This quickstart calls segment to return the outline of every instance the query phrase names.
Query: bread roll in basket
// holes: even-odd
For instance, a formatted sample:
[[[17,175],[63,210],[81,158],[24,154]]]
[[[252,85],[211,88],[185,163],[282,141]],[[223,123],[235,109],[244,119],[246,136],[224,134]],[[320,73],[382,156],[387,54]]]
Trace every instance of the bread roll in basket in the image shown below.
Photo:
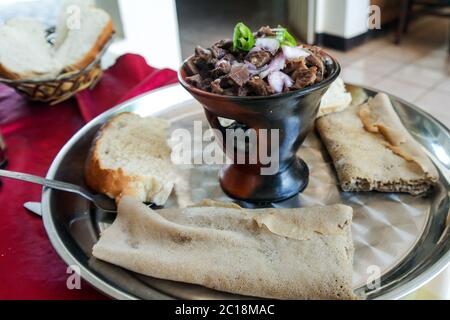
[[[103,55],[113,39],[114,31],[112,21],[108,13],[90,5],[79,5],[84,2],[77,2],[80,13],[79,25],[71,28],[67,22],[68,17],[66,7],[76,2],[72,0],[67,2],[60,16],[57,28],[47,29],[40,23],[31,19],[23,18],[12,19],[0,28],[0,40],[2,44],[0,51],[0,82],[9,86],[31,100],[46,102],[53,105],[68,99],[81,90],[94,87],[102,75],[102,71],[100,63]]]

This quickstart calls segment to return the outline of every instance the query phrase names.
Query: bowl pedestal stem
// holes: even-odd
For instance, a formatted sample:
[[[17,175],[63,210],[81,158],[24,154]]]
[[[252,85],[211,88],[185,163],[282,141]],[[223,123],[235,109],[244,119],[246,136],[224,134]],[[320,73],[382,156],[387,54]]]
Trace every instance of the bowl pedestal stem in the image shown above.
[[[279,172],[274,175],[261,175],[247,165],[232,164],[226,166],[220,171],[219,178],[220,184],[224,192],[229,196],[235,199],[256,203],[267,202],[279,202],[294,196],[306,188],[309,181],[309,169],[305,162],[299,158],[295,158],[290,165],[286,167],[283,171]]]

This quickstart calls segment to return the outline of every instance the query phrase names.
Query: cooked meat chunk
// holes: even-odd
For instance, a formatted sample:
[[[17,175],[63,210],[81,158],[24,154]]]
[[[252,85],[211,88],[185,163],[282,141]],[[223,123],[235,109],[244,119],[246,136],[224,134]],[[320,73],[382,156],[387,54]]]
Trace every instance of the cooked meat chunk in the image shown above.
[[[248,52],[240,51],[236,51],[238,52],[233,52],[233,56],[235,57],[235,61],[242,62],[244,61],[246,56],[247,56]]]
[[[202,81],[201,85],[203,90],[207,90],[210,86],[210,85],[213,80],[214,79],[208,78],[204,78]]]
[[[227,50],[226,50],[222,48],[217,46],[218,45],[213,45],[211,48],[212,56],[217,59],[221,59],[228,53]]]
[[[320,56],[321,57],[323,56],[323,52],[322,48],[321,48],[317,46],[314,45],[309,48],[309,51],[316,55]]]
[[[227,78],[233,82],[233,83],[239,87],[241,87],[249,80],[250,74],[248,68],[244,65],[236,65],[232,67],[230,72],[227,76]]]
[[[311,85],[315,83],[317,78],[317,69],[316,67],[312,67],[308,69],[302,69],[296,70],[292,76],[292,77],[295,82],[292,88],[297,89],[305,88],[306,87]]]
[[[231,70],[231,65],[230,61],[225,59],[222,59],[216,63],[216,68],[220,68],[225,73],[229,73]]]
[[[239,86],[237,95],[240,96],[248,96],[248,88],[245,86],[241,87],[240,88]]]
[[[271,61],[271,54],[266,51],[262,50],[258,50],[260,51],[256,51],[250,52],[245,59],[254,65],[258,68],[259,68],[265,65]]]
[[[270,95],[274,93],[274,91],[265,81],[258,77],[255,77],[251,79],[246,84],[249,89],[249,93],[253,93],[254,95],[265,96]]]
[[[254,35],[255,40],[254,45],[247,46],[248,42],[238,41],[235,49],[233,40],[228,39],[220,40],[207,49],[197,46],[193,57],[189,58],[184,65],[188,82],[198,88],[216,94],[238,96],[265,96],[274,94],[281,91],[286,92],[304,88],[319,82],[327,77],[334,67],[334,60],[318,47],[304,44],[300,47],[310,54],[306,57],[299,51],[294,49],[290,50],[282,47],[286,41],[296,41],[287,32],[279,33],[279,29],[272,29],[268,26],[262,26]],[[236,32],[236,37],[248,37],[251,30],[245,26],[246,32],[241,31],[241,36]],[[273,43],[269,40],[265,41],[255,41],[259,38],[274,38],[276,35],[278,43]],[[264,49],[265,43],[273,44],[273,52]],[[281,74],[289,84],[280,85]],[[285,55],[283,59],[282,51]]]
[[[209,63],[212,57],[212,53],[211,50],[205,49],[200,46],[197,46],[195,49],[195,56],[197,59],[197,63],[200,62]]]
[[[191,84],[200,89],[202,89],[203,88],[202,83],[203,80],[199,73],[194,75],[190,76],[186,78],[186,81]]]
[[[216,46],[225,50],[229,51],[233,49],[233,40],[229,39],[224,39],[222,40],[221,40],[215,44]]]
[[[217,79],[221,76],[225,74],[223,72],[221,68],[217,68],[213,69],[210,73],[210,74],[213,78]]]
[[[284,70],[284,73],[289,74],[290,74],[296,71],[297,70],[306,69],[308,68],[305,63],[305,60],[302,56],[302,58],[294,60],[288,61]]]
[[[325,66],[321,58],[316,55],[314,53],[306,57],[306,62],[312,66],[314,66],[316,67],[318,71],[318,76],[317,74],[318,80],[319,81],[321,81],[323,78],[324,73],[325,69]]]
[[[223,59],[224,59],[230,62],[231,63],[235,61],[236,59],[236,58],[233,54],[229,53],[225,54],[227,55],[224,55]]]
[[[210,69],[215,67],[216,63],[220,60],[216,58],[211,58],[209,61],[208,65]]]
[[[275,36],[275,34],[269,26],[263,26],[258,30],[257,35],[258,37],[269,36]]]
[[[331,58],[322,50],[322,48],[316,46],[312,46],[310,50],[316,57],[319,61],[318,62],[319,65],[315,65],[319,68],[318,69],[321,76],[320,78],[319,76],[317,81],[321,81],[326,77],[330,67],[331,68],[332,68],[333,62]]]
[[[212,70],[211,73],[214,78],[217,78],[223,75],[228,74],[231,70],[231,65],[229,61],[225,59],[220,59],[215,65],[215,69]]]
[[[221,84],[221,79],[219,78],[211,82],[210,87],[211,85],[211,92],[218,94],[223,94],[224,90],[222,88],[220,82]]]
[[[185,70],[187,74],[187,75],[191,76],[199,73],[199,71],[194,61],[194,57],[191,57],[191,58],[187,60],[184,66]]]

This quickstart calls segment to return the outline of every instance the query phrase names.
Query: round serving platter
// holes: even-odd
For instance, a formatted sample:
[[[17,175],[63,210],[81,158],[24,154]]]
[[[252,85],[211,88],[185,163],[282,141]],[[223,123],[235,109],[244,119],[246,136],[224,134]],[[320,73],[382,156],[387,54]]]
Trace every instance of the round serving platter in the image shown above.
[[[430,280],[450,264],[449,216],[450,208],[450,132],[444,125],[418,108],[398,98],[389,96],[404,125],[432,159],[440,173],[440,182],[432,193],[424,197],[415,197],[405,194],[371,192],[359,193],[343,193],[339,188],[332,163],[326,151],[313,131],[298,152],[311,169],[310,183],[304,192],[286,201],[268,205],[274,207],[301,207],[342,203],[352,206],[354,210],[352,231],[355,248],[353,285],[356,292],[370,299],[398,299],[418,288]],[[249,298],[216,291],[199,286],[147,277],[96,259],[91,254],[93,245],[98,241],[100,233],[113,222],[115,216],[94,210],[89,202],[73,194],[44,189],[42,197],[43,218],[46,230],[54,248],[68,265],[76,265],[80,268],[82,277],[103,293],[118,299],[226,299]],[[142,116],[156,116],[170,120],[172,129],[183,128],[193,132],[195,120],[201,121],[204,131],[208,126],[201,107],[180,85],[173,85],[132,99],[100,115],[81,129],[61,150],[51,165],[47,177],[84,185],[84,163],[91,143],[99,127],[112,116],[127,111],[136,113]],[[220,189],[217,175],[221,165],[190,165],[182,168],[189,177],[192,201],[197,201],[207,198],[232,202]],[[377,91],[358,87],[369,96],[375,95]],[[172,197],[164,207],[176,207],[176,201]]]

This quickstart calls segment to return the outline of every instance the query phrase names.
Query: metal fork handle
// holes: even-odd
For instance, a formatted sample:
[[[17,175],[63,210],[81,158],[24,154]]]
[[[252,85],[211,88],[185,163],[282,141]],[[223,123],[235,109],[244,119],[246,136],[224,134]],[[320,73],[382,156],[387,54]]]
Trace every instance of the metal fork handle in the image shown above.
[[[77,185],[65,182],[54,180],[47,179],[37,176],[24,173],[16,172],[5,170],[0,170],[0,176],[3,177],[19,180],[33,183],[42,185],[50,188],[68,192],[75,193],[91,201],[94,201],[94,197],[90,192],[83,188]]]

